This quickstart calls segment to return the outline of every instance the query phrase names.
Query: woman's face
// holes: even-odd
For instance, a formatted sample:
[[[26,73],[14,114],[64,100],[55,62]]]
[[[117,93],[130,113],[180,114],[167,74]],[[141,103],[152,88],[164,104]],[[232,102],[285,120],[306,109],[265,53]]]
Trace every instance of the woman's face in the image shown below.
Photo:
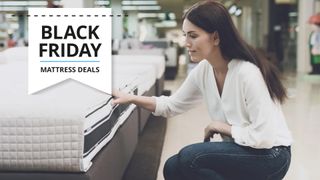
[[[187,19],[185,19],[183,23],[183,24],[182,28],[185,35],[185,45],[193,62],[199,62],[204,59],[207,59],[214,54],[214,53],[217,49],[219,42],[219,38],[217,37],[217,33],[209,33],[198,27],[192,23]]]

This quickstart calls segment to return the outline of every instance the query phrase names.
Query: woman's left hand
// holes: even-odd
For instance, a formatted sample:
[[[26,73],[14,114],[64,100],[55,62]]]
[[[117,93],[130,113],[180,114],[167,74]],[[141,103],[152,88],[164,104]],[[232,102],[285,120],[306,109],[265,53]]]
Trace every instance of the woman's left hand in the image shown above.
[[[212,139],[214,135],[217,134],[221,134],[229,136],[231,136],[231,125],[228,124],[223,122],[217,121],[213,121],[205,128],[204,141],[205,142],[209,142],[211,137]]]

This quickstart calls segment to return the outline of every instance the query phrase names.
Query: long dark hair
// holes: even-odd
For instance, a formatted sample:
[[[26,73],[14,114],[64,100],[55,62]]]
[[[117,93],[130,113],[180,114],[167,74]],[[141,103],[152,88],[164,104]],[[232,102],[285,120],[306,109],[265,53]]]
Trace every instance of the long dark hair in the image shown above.
[[[201,1],[195,4],[185,12],[182,19],[188,19],[192,23],[205,31],[209,33],[217,32],[219,36],[220,40],[220,44],[219,44],[222,55],[227,59],[237,59],[241,60],[248,61],[256,65],[260,70],[262,74],[270,95],[273,100],[277,100],[282,104],[287,97],[286,90],[281,82],[280,77],[280,73],[276,67],[270,62],[265,58],[258,56],[255,50],[242,39],[239,33],[234,25],[230,15],[224,5],[216,1],[212,0],[204,0],[206,1]]]

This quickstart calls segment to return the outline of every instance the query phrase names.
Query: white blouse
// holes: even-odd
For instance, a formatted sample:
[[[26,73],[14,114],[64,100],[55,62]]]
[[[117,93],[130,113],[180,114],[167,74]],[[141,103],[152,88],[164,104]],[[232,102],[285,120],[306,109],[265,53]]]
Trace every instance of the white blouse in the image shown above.
[[[193,69],[179,89],[171,97],[165,96],[156,97],[156,107],[154,115],[161,115],[167,117],[183,113],[196,105],[203,99],[205,100],[210,116],[212,120],[225,122],[231,125],[231,130],[232,138],[222,137],[226,141],[230,140],[240,145],[256,148],[271,148],[274,146],[289,146],[292,142],[291,134],[286,124],[280,103],[273,101],[270,96],[266,85],[262,75],[258,67],[249,62],[240,60],[231,60],[228,64],[228,71],[225,80],[221,96],[220,97],[216,83],[212,66],[204,59]]]

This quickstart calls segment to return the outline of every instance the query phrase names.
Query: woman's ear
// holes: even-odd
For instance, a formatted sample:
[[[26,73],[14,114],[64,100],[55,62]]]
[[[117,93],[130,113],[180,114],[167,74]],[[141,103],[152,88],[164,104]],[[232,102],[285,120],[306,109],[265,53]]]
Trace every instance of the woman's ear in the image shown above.
[[[211,36],[212,39],[215,46],[218,46],[220,42],[220,40],[219,35],[217,31],[216,31],[212,33]]]

